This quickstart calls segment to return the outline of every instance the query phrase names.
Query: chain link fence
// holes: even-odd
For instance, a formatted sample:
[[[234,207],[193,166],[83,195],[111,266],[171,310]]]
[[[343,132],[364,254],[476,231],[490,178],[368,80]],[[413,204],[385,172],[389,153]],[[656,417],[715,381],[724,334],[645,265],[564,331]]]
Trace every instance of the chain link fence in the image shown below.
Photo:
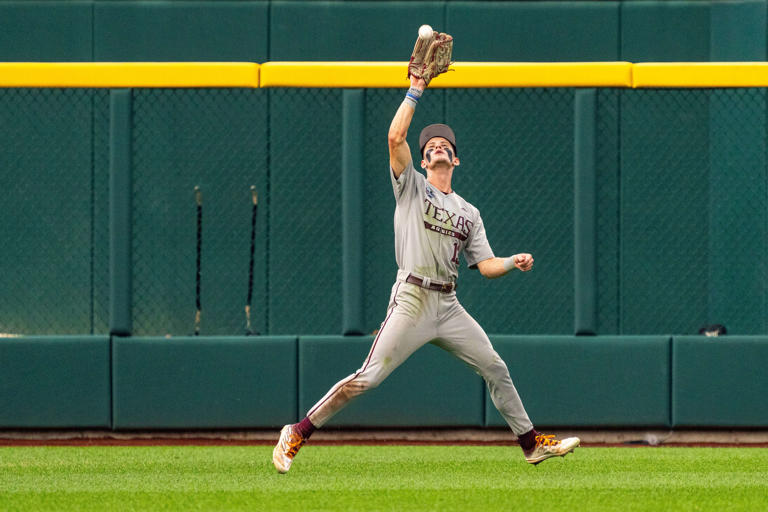
[[[498,257],[524,252],[534,254],[535,270],[525,274],[515,272],[500,280],[489,281],[474,271],[465,270],[460,276],[459,295],[468,310],[489,333],[573,333],[573,91],[569,89],[489,89],[451,91],[448,106],[448,121],[453,124],[461,143],[462,164],[455,173],[455,190],[480,210],[491,246]]]
[[[106,209],[106,168],[93,162],[104,162],[104,147],[94,143],[105,104],[105,95],[89,89],[10,89],[0,89],[0,172],[2,194],[0,205],[0,238],[3,244],[0,259],[0,333],[17,334],[102,334],[106,332],[107,283],[104,272],[108,263],[103,245],[98,252],[93,250],[96,240],[103,244],[108,220],[102,214]]]
[[[620,234],[619,288],[620,294],[620,328],[622,333],[641,332],[693,332],[706,322],[708,299],[707,294],[709,262],[708,232],[709,174],[708,142],[709,136],[708,99],[711,92],[704,90],[645,90],[630,94],[622,94]]]
[[[277,334],[339,334],[341,330],[341,187],[341,91],[334,89],[277,89],[270,92],[270,252],[269,256],[270,276],[269,308],[270,312],[270,332]]]
[[[721,323],[726,325],[730,332],[755,334],[768,332],[768,318],[766,289],[768,282],[768,183],[766,177],[766,90],[755,88],[730,90],[712,90],[710,96],[710,135],[709,158],[710,169],[709,198],[710,236],[708,246],[710,256],[708,281],[709,301],[707,323]]]
[[[618,282],[619,260],[619,235],[620,157],[619,153],[620,91],[615,89],[598,89],[597,99],[596,140],[598,141],[595,155],[596,165],[597,202],[596,207],[597,302],[597,332],[604,334],[618,334],[619,295]]]
[[[93,105],[93,151],[92,155],[93,175],[93,232],[92,251],[93,271],[92,269],[93,291],[92,306],[93,310],[92,333],[103,334],[109,333],[110,276],[109,272],[109,252],[110,248],[109,233],[109,150],[109,135],[110,113],[109,90],[97,89],[92,91]]]
[[[246,329],[245,307],[248,287],[252,212],[251,185],[262,195],[262,216],[257,220],[254,259],[254,288],[251,323],[254,331],[266,333],[267,247],[267,182],[266,95],[264,91],[247,89],[136,89],[133,96],[133,235],[132,239],[133,279],[132,304],[134,333],[138,335],[189,335],[196,331],[210,335],[244,334]],[[198,225],[195,187],[199,187],[202,196],[201,257],[199,270],[197,264]],[[200,324],[195,325],[198,298],[201,305]],[[200,270],[199,297],[197,293],[197,271]]]
[[[264,334],[339,334],[341,330],[341,224],[341,89],[134,89],[132,117],[132,316],[135,335],[189,335],[198,327],[201,335],[242,335],[245,331],[253,209],[251,186],[259,193],[258,217],[255,225],[251,330]],[[598,333],[603,334],[691,333],[707,323],[725,323],[734,334],[766,333],[766,280],[768,272],[766,201],[766,106],[764,89],[630,90],[598,89],[596,120]],[[0,235],[5,243],[0,262],[0,334],[104,334],[109,332],[109,91],[89,89],[1,89],[0,94],[0,173],[2,188]],[[503,334],[572,334],[574,309],[573,88],[429,90],[420,103],[407,140],[417,160],[420,128],[434,122],[448,122],[456,132],[461,163],[454,173],[454,189],[481,211],[491,245],[498,256],[530,251],[536,259],[535,271],[490,281],[462,265],[458,293],[463,304],[488,332]],[[389,179],[386,134],[404,91],[389,89],[365,90],[363,169],[364,322],[366,332],[380,327],[396,272],[393,231],[394,200]],[[202,192],[201,259],[197,265],[198,229],[195,186]],[[194,323],[198,298],[202,308],[200,324]]]

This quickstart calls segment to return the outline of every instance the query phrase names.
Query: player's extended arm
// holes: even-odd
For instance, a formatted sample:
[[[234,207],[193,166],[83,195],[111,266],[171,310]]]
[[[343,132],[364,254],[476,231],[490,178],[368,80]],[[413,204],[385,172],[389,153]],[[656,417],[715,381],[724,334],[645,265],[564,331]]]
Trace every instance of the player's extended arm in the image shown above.
[[[501,277],[513,269],[516,268],[524,272],[530,271],[533,266],[534,260],[531,254],[525,253],[521,253],[505,258],[496,257],[484,260],[477,264],[478,269],[483,276],[490,279]]]
[[[391,123],[388,136],[390,160],[390,165],[396,178],[400,176],[412,158],[409,147],[406,141],[407,133],[415,111],[415,106],[426,85],[423,79],[411,76],[411,87],[405,99],[398,109]],[[418,95],[414,100],[413,95]]]

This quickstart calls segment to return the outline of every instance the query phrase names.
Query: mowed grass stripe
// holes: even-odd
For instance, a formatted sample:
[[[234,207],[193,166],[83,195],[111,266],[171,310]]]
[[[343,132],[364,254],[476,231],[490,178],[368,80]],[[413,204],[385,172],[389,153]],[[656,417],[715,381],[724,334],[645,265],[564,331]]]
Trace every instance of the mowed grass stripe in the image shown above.
[[[543,510],[574,512],[574,506],[584,510],[765,510],[768,497],[768,448],[580,448],[566,458],[549,460],[535,467],[525,463],[518,447],[458,446],[307,446],[301,451],[288,475],[278,475],[271,464],[271,447],[0,447],[0,510],[470,510],[508,510],[512,507],[528,506]]]

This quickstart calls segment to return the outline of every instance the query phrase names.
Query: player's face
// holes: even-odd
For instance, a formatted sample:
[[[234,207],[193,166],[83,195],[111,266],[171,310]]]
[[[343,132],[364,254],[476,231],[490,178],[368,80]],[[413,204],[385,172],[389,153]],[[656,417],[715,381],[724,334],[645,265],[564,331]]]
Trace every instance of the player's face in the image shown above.
[[[427,168],[433,168],[438,165],[447,165],[451,167],[458,165],[458,160],[455,155],[453,147],[447,139],[440,137],[434,137],[427,142],[424,149],[422,167]]]

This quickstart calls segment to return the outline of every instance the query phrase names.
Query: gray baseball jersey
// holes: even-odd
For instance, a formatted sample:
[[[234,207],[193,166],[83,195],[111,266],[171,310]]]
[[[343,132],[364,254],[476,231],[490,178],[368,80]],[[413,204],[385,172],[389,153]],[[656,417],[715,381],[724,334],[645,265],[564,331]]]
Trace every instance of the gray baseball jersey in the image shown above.
[[[396,178],[390,168],[390,175],[396,201],[394,224],[396,259],[399,269],[440,281],[454,281],[458,275],[459,255],[463,253],[469,266],[474,267],[478,262],[495,257],[488,242],[480,213],[475,207],[454,192],[445,194],[430,184],[422,174],[416,171],[411,160],[400,176]]]

